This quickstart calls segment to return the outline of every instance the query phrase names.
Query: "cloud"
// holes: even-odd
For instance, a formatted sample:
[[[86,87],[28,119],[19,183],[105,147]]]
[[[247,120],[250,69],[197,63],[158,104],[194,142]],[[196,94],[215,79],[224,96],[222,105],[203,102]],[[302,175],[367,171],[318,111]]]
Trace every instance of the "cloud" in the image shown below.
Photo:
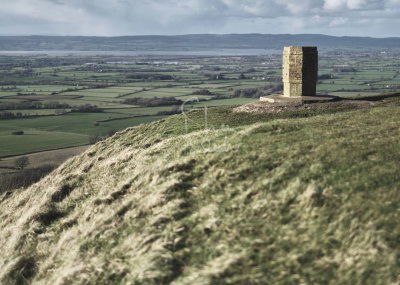
[[[325,0],[324,3],[324,8],[329,11],[330,10],[381,10],[385,8],[385,4],[384,1],[378,0]]]
[[[329,24],[329,27],[332,27],[341,26],[347,23],[348,21],[348,19],[347,18],[339,17],[337,18],[333,18]]]
[[[0,8],[0,33],[5,34],[15,33],[21,34],[104,35],[108,36],[121,35],[148,34],[219,33],[318,33],[358,35],[397,35],[396,26],[400,25],[400,0],[241,0],[2,0]]]

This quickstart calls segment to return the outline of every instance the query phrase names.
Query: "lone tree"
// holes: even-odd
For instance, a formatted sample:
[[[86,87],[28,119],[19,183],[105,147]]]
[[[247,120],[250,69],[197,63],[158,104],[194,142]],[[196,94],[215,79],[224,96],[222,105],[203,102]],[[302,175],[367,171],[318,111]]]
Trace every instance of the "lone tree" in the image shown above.
[[[28,164],[29,166],[29,158],[26,156],[22,156],[24,157],[21,157],[15,160],[15,166],[20,169],[23,170]]]

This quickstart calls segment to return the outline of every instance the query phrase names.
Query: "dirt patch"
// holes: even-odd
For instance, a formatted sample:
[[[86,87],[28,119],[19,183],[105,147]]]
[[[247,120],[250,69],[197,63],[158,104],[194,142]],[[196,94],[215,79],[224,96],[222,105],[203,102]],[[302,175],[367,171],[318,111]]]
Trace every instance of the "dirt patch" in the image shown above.
[[[341,100],[333,101],[318,103],[302,103],[298,102],[294,103],[272,103],[259,101],[240,106],[233,109],[234,112],[260,113],[280,113],[290,111],[302,110],[317,109],[322,109],[345,108],[365,108],[378,105],[381,105],[380,102],[376,102],[360,100],[349,100],[343,99]]]

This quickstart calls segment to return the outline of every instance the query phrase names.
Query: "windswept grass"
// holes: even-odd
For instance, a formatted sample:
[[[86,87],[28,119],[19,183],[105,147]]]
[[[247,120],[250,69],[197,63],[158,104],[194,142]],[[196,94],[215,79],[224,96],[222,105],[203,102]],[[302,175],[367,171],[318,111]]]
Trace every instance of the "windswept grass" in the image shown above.
[[[398,224],[400,196],[400,153],[399,105],[355,110],[327,111],[305,111],[274,115],[232,113],[230,108],[217,108],[208,110],[206,122],[203,110],[187,113],[187,129],[184,114],[123,131],[92,147],[82,155],[71,159],[37,184],[0,197],[0,282],[7,284],[213,284],[395,284],[400,281],[400,228]]]

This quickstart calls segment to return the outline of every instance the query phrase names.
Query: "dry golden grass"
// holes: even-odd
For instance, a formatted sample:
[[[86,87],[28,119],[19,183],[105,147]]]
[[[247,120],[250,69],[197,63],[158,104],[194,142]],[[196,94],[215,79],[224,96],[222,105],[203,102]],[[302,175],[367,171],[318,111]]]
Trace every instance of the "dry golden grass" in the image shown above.
[[[27,189],[21,189],[8,196],[0,196],[0,281],[5,284],[264,284],[324,284],[332,282],[340,284],[399,284],[400,228],[397,224],[400,181],[399,105],[295,119],[271,119],[239,125],[226,130],[200,130],[185,134],[181,125],[171,126],[183,118],[179,116],[124,131],[91,147],[83,154],[69,160],[43,180]]]

